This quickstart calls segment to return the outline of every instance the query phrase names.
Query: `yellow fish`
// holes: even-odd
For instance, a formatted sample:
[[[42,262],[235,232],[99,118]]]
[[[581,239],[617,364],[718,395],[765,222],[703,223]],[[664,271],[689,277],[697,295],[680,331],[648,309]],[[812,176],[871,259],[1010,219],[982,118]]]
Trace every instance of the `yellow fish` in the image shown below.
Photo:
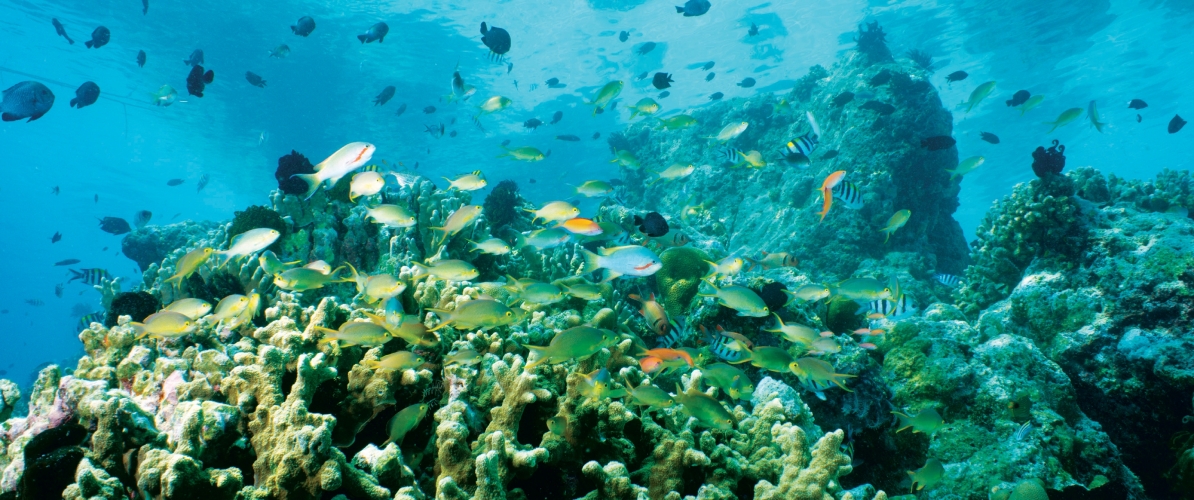
[[[640,166],[638,160],[634,154],[627,150],[618,150],[615,154],[615,159],[610,161],[610,163],[620,163],[621,165],[631,169],[638,169]]]
[[[689,115],[678,115],[676,116],[658,120],[660,120],[660,127],[670,130],[676,130],[690,127],[696,125],[697,121]]]
[[[910,210],[904,209],[893,214],[887,223],[887,225],[879,231],[886,234],[884,243],[887,243],[892,233],[905,225],[910,217]]]
[[[529,303],[541,305],[549,305],[564,300],[565,296],[565,292],[559,287],[553,284],[540,282],[528,279],[519,280],[508,276],[506,289],[510,290],[520,299]]]
[[[738,154],[743,160],[735,164],[730,168],[737,168],[745,165],[749,165],[754,168],[761,168],[766,166],[767,162],[762,157],[761,153],[756,150],[750,150],[752,151],[744,152],[738,151]]]
[[[480,363],[483,357],[480,353],[472,349],[464,349],[443,357],[444,365],[453,364],[473,365]]]
[[[511,250],[510,245],[503,240],[496,238],[492,238],[479,242],[468,241],[474,245],[472,251],[478,251],[485,254],[496,255],[502,255],[509,254]]]
[[[671,394],[654,385],[647,384],[636,388],[629,389],[628,395],[635,404],[647,407],[647,411],[671,407],[676,403]]]
[[[354,174],[350,183],[349,200],[355,202],[356,197],[374,195],[380,192],[385,186],[385,181],[383,177],[376,172],[367,171]]]
[[[799,300],[807,302],[814,302],[829,297],[831,293],[830,288],[822,284],[808,284],[800,287],[795,291],[783,290],[790,298],[789,303],[793,300]]]
[[[741,363],[749,361],[753,366],[778,373],[783,373],[791,370],[790,366],[795,360],[785,349],[769,346],[759,346],[752,350],[748,348],[749,357],[733,362],[736,363]]]
[[[212,320],[219,322],[230,320],[239,316],[246,310],[249,304],[249,298],[243,295],[237,294],[233,294],[223,298],[218,302],[212,315]]]
[[[412,265],[417,268],[418,272],[411,280],[415,281],[428,276],[433,276],[440,279],[454,281],[469,281],[479,276],[479,271],[471,264],[465,261],[452,259],[438,261],[429,265],[413,262]]]
[[[548,419],[547,424],[549,431],[558,436],[563,437],[566,435],[568,421],[566,416],[556,416]]]
[[[176,273],[165,281],[168,283],[174,280],[180,284],[182,280],[186,279],[207,261],[213,253],[213,249],[207,247],[203,247],[191,251],[186,254],[175,263]]]
[[[751,268],[758,266],[765,270],[786,267],[795,267],[798,263],[795,257],[786,252],[769,253],[763,252],[764,257],[757,260],[747,257],[752,264]]]
[[[545,157],[543,152],[533,147],[527,146],[513,149],[505,149],[506,152],[498,156],[499,158],[504,157],[510,157],[516,160],[523,161],[542,161]]]
[[[945,471],[941,462],[935,458],[929,458],[924,466],[916,471],[907,471],[911,477],[912,483],[911,491],[921,490],[925,488],[930,488],[938,483],[944,475]]]
[[[702,369],[703,379],[708,385],[719,388],[732,398],[749,400],[754,391],[754,387],[749,378],[742,370],[725,363],[714,363],[706,366]]]
[[[341,325],[337,331],[318,326],[314,329],[325,334],[317,343],[321,345],[337,341],[346,346],[358,345],[372,347],[383,345],[393,338],[385,328],[372,322],[347,321]]]
[[[763,331],[774,333],[779,333],[787,340],[795,343],[799,343],[809,347],[824,335],[815,329],[804,325],[795,323],[791,324],[786,324],[780,319],[778,315],[775,315],[778,325],[775,329],[766,329]],[[825,332],[831,335],[833,332]]]
[[[1071,108],[1062,112],[1054,122],[1044,122],[1044,124],[1053,125],[1049,132],[1051,133],[1058,128],[1066,125],[1074,121],[1080,117],[1083,111],[1081,108]]]
[[[373,208],[366,208],[367,215],[375,220],[374,221],[388,227],[398,227],[402,228],[415,226],[418,220],[404,208],[396,205],[388,204],[383,204]]]
[[[737,311],[739,316],[754,317],[765,317],[771,313],[761,297],[751,289],[736,285],[732,285],[721,288],[716,287],[711,281],[705,281],[714,290],[714,294],[697,294],[703,297],[714,297],[719,304]]]
[[[619,398],[625,397],[628,392],[624,389],[613,389],[609,372],[606,368],[601,368],[589,374],[581,374],[581,379],[578,385],[578,392],[582,395],[589,399],[595,400]]]
[[[730,141],[742,134],[749,126],[748,122],[743,121],[729,124],[723,127],[716,136],[706,138],[716,140],[723,143]]]
[[[194,331],[196,327],[192,319],[181,313],[172,311],[160,311],[149,316],[142,322],[134,322],[130,323],[136,332],[137,340],[146,336],[154,338],[173,338],[185,335]]]
[[[850,300],[854,300],[871,301],[881,299],[892,299],[892,291],[890,287],[873,278],[852,278],[846,280],[831,288],[834,296],[841,297]]]
[[[593,115],[597,114],[607,106],[619,95],[623,88],[624,82],[620,80],[609,82],[602,87],[592,101],[587,101],[586,104],[590,104],[595,106]]]
[[[740,273],[744,265],[744,260],[741,258],[729,256],[718,262],[706,261],[713,269],[710,275],[732,276]]]
[[[892,412],[900,421],[900,427],[897,432],[911,428],[915,432],[919,432],[927,434],[931,436],[944,426],[943,418],[935,409],[931,408],[924,409],[914,416],[910,416],[901,412]]]
[[[328,274],[317,270],[303,267],[299,268],[290,269],[278,274],[274,274],[274,284],[283,289],[289,291],[304,291],[321,288],[326,284],[346,281],[335,276],[337,271],[342,268],[337,268]]]
[[[430,347],[439,343],[438,335],[429,332],[418,316],[398,316],[393,324],[383,317],[366,312],[362,313],[375,324],[385,329],[393,338],[401,338],[411,344],[426,347]]]
[[[966,159],[959,163],[958,167],[952,170],[945,170],[950,173],[950,181],[957,177],[963,176],[975,170],[985,162],[985,157],[979,156],[974,156]]]
[[[654,172],[657,176],[657,178],[651,181],[648,185],[652,185],[656,182],[661,181],[668,181],[666,182],[682,179],[692,174],[695,170],[695,166],[691,164],[685,165],[678,163],[676,163],[661,171]]]
[[[994,89],[996,85],[996,81],[988,81],[978,86],[971,94],[969,100],[960,104],[967,106],[966,112],[969,113],[975,106],[989,95]]]
[[[282,262],[278,256],[268,249],[260,254],[258,258],[260,267],[268,274],[271,275],[283,272],[290,266],[297,264],[300,261]]]
[[[554,222],[566,221],[579,216],[579,209],[570,203],[563,201],[554,201],[546,204],[537,210],[524,209],[527,211],[536,214],[532,222],[542,219]]]
[[[487,182],[479,169],[469,174],[462,175],[455,179],[443,178],[449,181],[450,185],[449,188],[454,188],[463,191],[473,191],[481,189],[487,186]]]
[[[478,118],[484,114],[489,114],[500,111],[509,106],[513,102],[509,99],[502,96],[493,96],[478,106],[480,110],[474,118]]]
[[[427,311],[433,312],[441,319],[440,323],[429,331],[437,330],[451,324],[456,330],[468,330],[480,328],[486,330],[515,323],[523,318],[503,304],[494,300],[478,299],[465,302],[457,305],[455,310],[450,310],[428,308]]]
[[[561,285],[568,294],[586,301],[600,300],[603,296],[603,289],[601,286],[585,281],[579,283],[565,284]]]
[[[387,370],[402,371],[415,368],[422,365],[426,362],[425,358],[409,351],[398,351],[384,356],[379,360],[366,360],[363,362],[365,366],[373,370],[383,369]]]
[[[386,273],[375,275],[360,275],[352,265],[348,264],[353,276],[352,280],[356,283],[358,292],[360,294],[367,298],[369,303],[374,303],[394,297],[400,294],[406,289],[406,285],[391,275]]]
[[[308,184],[308,191],[303,195],[303,199],[309,199],[325,181],[329,181],[330,186],[334,186],[341,178],[369,162],[376,149],[374,145],[362,142],[354,142],[346,145],[318,164],[314,166],[315,173],[309,174],[297,174],[293,176],[301,179]]]
[[[536,359],[526,365],[526,370],[530,370],[543,363],[556,364],[575,359],[585,358],[617,342],[618,336],[610,330],[599,329],[588,326],[576,326],[558,333],[551,341],[548,346],[540,346],[524,345],[536,355]]]
[[[414,404],[400,411],[391,419],[387,425],[388,431],[388,437],[382,444],[383,447],[391,443],[401,444],[406,434],[418,426],[429,410],[428,404]]]
[[[791,371],[799,377],[802,383],[810,384],[817,390],[828,388],[828,384],[832,383],[849,392],[853,392],[845,386],[843,382],[845,378],[854,378],[856,375],[841,374],[835,373],[831,364],[823,360],[810,357],[803,357],[792,362],[790,366]]]
[[[634,106],[627,106],[633,110],[629,118],[629,119],[633,119],[640,114],[647,116],[652,115],[659,111],[660,105],[655,101],[648,97],[640,99]]]
[[[228,250],[213,252],[222,256],[224,260],[219,264],[222,266],[232,259],[238,257],[248,255],[263,250],[273,244],[280,236],[280,232],[271,228],[259,228],[246,231],[232,238]]]
[[[173,302],[166,307],[165,310],[177,312],[182,314],[193,320],[200,318],[210,312],[212,308],[211,304],[203,300],[195,298],[185,298]]]
[[[674,400],[681,405],[688,414],[694,417],[705,426],[721,430],[730,430],[734,428],[736,421],[731,413],[723,407],[721,403],[712,397],[691,387],[687,392],[682,391],[678,383]]]
[[[581,185],[576,187],[576,192],[581,195],[587,197],[602,197],[607,196],[613,192],[613,186],[608,182],[597,180],[590,180],[585,182]]]
[[[442,237],[436,245],[437,246],[445,242],[453,236],[475,221],[483,209],[482,205],[464,205],[451,214],[441,227],[429,227],[430,230],[442,232]]]

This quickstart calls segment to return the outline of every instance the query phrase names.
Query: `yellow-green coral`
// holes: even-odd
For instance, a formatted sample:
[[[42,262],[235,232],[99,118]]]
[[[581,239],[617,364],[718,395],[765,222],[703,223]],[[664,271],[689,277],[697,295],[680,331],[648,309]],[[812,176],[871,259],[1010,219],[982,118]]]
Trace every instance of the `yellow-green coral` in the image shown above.
[[[664,251],[660,256],[662,263],[662,267],[654,276],[659,290],[663,297],[663,305],[670,317],[678,317],[684,314],[692,300],[697,294],[702,277],[708,274],[708,264],[709,256],[704,252],[698,249],[687,247],[676,247]]]

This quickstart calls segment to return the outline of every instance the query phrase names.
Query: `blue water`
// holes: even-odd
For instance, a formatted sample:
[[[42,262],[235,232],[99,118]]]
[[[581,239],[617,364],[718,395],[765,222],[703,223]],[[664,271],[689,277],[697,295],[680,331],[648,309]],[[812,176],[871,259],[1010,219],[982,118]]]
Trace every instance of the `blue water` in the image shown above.
[[[677,83],[661,104],[668,112],[706,105],[709,93],[723,91],[727,98],[786,92],[813,64],[830,65],[850,47],[859,22],[877,19],[885,28],[893,54],[917,48],[932,53],[940,69],[933,79],[947,105],[962,102],[981,81],[997,80],[997,91],[974,112],[954,114],[960,156],[985,155],[986,165],[964,178],[958,219],[970,238],[990,203],[1031,177],[1029,152],[1055,137],[1067,145],[1068,168],[1088,165],[1123,177],[1148,178],[1163,168],[1190,169],[1194,164],[1192,131],[1169,136],[1164,129],[1175,112],[1194,117],[1194,2],[1155,0],[1091,1],[934,1],[734,2],[719,0],[705,17],[682,18],[668,1],[388,2],[281,2],[151,1],[147,16],[135,0],[84,2],[0,1],[0,89],[31,78],[47,84],[58,97],[53,109],[39,121],[0,124],[4,179],[0,187],[0,277],[5,285],[0,292],[1,375],[25,383],[38,362],[68,360],[79,353],[72,308],[99,309],[99,293],[75,282],[57,299],[52,290],[69,276],[57,260],[81,258],[77,267],[102,267],[122,277],[126,291],[141,281],[135,263],[119,254],[120,238],[100,231],[95,218],[153,211],[153,223],[229,218],[235,209],[267,203],[277,159],[295,148],[316,162],[351,140],[376,143],[379,158],[434,178],[482,168],[492,182],[512,177],[532,202],[558,200],[569,182],[616,176],[604,138],[627,123],[628,111],[593,116],[582,101],[608,80],[624,79],[623,105],[656,93],[637,73],[669,71]],[[184,57],[200,47],[216,77],[203,99],[186,96]],[[1109,126],[1098,134],[1084,118],[1049,135],[1045,124],[1067,108],[1085,106],[1094,99]],[[482,20],[511,31],[514,44],[504,63],[490,60],[478,29]],[[530,164],[495,158],[502,140],[553,152],[546,161]],[[479,93],[462,105],[441,102],[456,66]],[[1024,119],[1002,103],[1021,87],[1048,98]],[[482,119],[484,132],[471,123],[477,104],[493,94],[513,98],[511,109]],[[67,106],[76,86],[90,79],[104,92],[98,104],[78,111]],[[185,101],[164,109],[150,105],[148,93],[170,83]],[[384,43],[360,44],[354,36],[383,19],[391,28]],[[112,43],[97,50],[83,48],[93,29],[101,23],[112,30]],[[293,35],[288,27],[304,14],[316,18],[317,28],[308,39]],[[521,122],[534,117],[546,123],[557,109],[564,112],[563,122],[527,131]],[[398,93],[386,106],[373,106],[373,97],[390,84]],[[1126,104],[1132,97],[1149,101],[1140,124]],[[442,124],[458,136],[437,138],[424,133],[424,126]],[[72,46],[56,35],[49,19],[58,18],[76,43]],[[958,69],[970,73],[969,79],[946,86],[943,76]],[[269,50],[285,42],[293,50],[286,59],[270,58]],[[698,65],[715,60],[716,79],[707,83]],[[979,131],[996,132],[1003,142],[995,146],[979,140]],[[245,70],[267,79],[266,89],[247,84]],[[733,85],[749,75],[760,82],[750,90]],[[557,76],[568,87],[548,90],[543,81]],[[634,50],[649,40],[659,45],[641,57]],[[554,141],[556,134],[577,134],[581,142]],[[138,49],[149,54],[144,69],[134,63]],[[195,184],[205,174],[211,183],[198,193]],[[761,26],[758,36],[746,36],[751,22]],[[631,32],[627,43],[617,40],[622,29]],[[165,183],[176,178],[186,181],[175,188]],[[64,239],[49,243],[56,230]]]

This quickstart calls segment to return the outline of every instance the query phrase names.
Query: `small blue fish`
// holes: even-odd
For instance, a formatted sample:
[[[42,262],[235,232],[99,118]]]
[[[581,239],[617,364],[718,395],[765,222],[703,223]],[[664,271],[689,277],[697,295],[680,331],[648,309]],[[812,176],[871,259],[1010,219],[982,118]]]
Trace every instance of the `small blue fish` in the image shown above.
[[[33,81],[22,81],[3,91],[3,97],[0,101],[0,118],[4,121],[14,121],[29,117],[30,122],[41,117],[50,110],[54,102],[55,97],[48,87],[41,83]]]
[[[689,0],[682,6],[676,6],[676,12],[683,14],[684,17],[691,17],[700,16],[708,12],[711,7],[711,3],[707,0]]]

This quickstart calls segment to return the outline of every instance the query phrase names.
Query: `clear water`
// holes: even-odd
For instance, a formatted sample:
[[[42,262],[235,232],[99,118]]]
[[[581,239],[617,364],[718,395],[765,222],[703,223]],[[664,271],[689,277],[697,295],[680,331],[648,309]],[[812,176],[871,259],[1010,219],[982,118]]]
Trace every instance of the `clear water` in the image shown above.
[[[677,83],[661,104],[670,111],[703,106],[716,90],[732,97],[784,91],[813,64],[830,65],[848,48],[859,22],[877,19],[886,30],[894,54],[917,48],[931,53],[941,68],[933,79],[947,104],[963,101],[978,83],[995,79],[999,88],[978,111],[954,114],[960,156],[986,155],[987,164],[964,180],[958,219],[970,235],[990,203],[1031,177],[1029,151],[1045,142],[1045,125],[1064,109],[1096,100],[1109,127],[1099,134],[1081,120],[1050,135],[1066,143],[1070,166],[1090,165],[1124,177],[1149,178],[1162,168],[1187,169],[1194,165],[1190,134],[1167,135],[1164,128],[1174,113],[1194,114],[1194,2],[1174,0],[1056,1],[931,1],[735,2],[719,0],[705,17],[681,18],[667,1],[627,1],[383,2],[302,1],[280,2],[152,1],[146,16],[135,1],[65,2],[6,0],[0,3],[0,89],[30,78],[45,82],[58,97],[54,109],[39,121],[0,124],[2,230],[0,313],[0,369],[23,384],[38,363],[77,355],[74,304],[98,310],[99,294],[75,282],[57,299],[52,288],[67,279],[66,268],[51,265],[61,259],[81,258],[80,267],[103,267],[124,278],[126,290],[141,279],[134,263],[119,254],[120,238],[99,231],[95,218],[152,210],[156,224],[189,219],[225,220],[238,208],[267,202],[277,158],[294,148],[317,161],[351,140],[377,144],[377,158],[411,167],[433,179],[482,168],[492,182],[513,177],[532,202],[558,199],[568,183],[617,175],[603,138],[627,123],[628,111],[592,116],[582,101],[609,79],[625,79],[624,105],[655,92],[635,74],[670,71]],[[186,56],[201,47],[216,78],[203,99],[185,97]],[[482,20],[509,30],[515,42],[505,64],[489,60],[478,29]],[[529,164],[495,158],[504,139],[553,152],[545,162]],[[1001,103],[1021,87],[1048,97],[1025,121]],[[462,106],[441,102],[457,65],[479,94]],[[484,132],[469,122],[481,98],[500,94],[514,99],[510,110],[483,119]],[[104,94],[96,105],[77,111],[66,104],[85,80],[97,81]],[[149,92],[170,83],[185,101],[164,109],[149,105]],[[385,42],[362,45],[354,37],[382,19],[391,27]],[[308,39],[294,36],[288,27],[303,14],[315,17],[318,27]],[[112,43],[97,50],[82,46],[100,23],[112,29]],[[521,122],[534,117],[546,122],[557,109],[565,112],[562,123],[527,131]],[[432,138],[423,127],[453,121],[457,137]],[[1150,102],[1139,124],[1125,103],[1134,97]],[[398,92],[386,106],[374,106],[371,99],[389,84]],[[54,32],[49,19],[58,17],[76,43],[70,46]],[[960,69],[971,73],[968,80],[946,86],[943,75]],[[265,89],[248,85],[244,71],[254,71],[269,82]],[[271,58],[268,50],[285,42],[293,51],[286,59]],[[979,141],[980,130],[999,134],[1000,146]],[[713,82],[695,66],[715,60]],[[633,50],[648,40],[659,45],[643,57]],[[760,82],[750,90],[733,85],[749,75]],[[543,82],[555,76],[568,86],[548,90]],[[144,69],[134,64],[138,49],[149,53]],[[580,135],[580,143],[553,140],[556,134]],[[746,36],[752,21],[762,27],[759,36]],[[195,184],[205,174],[211,183],[199,193]],[[180,187],[165,185],[174,177],[186,180]],[[624,29],[632,34],[626,43],[616,37]],[[64,239],[49,243],[56,230]],[[393,114],[405,102],[405,115]]]

